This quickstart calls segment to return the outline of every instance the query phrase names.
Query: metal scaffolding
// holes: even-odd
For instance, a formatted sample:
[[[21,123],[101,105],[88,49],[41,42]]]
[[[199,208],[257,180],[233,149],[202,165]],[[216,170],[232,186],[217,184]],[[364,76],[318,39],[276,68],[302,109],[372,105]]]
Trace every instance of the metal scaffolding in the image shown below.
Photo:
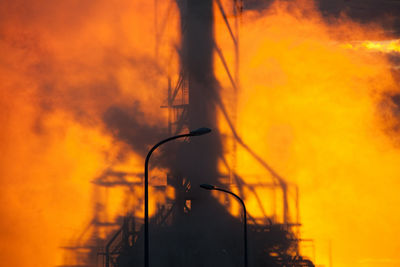
[[[159,14],[158,0],[155,0],[155,56],[159,54],[159,46],[175,3],[180,13],[182,45],[176,52],[180,65],[179,75],[175,81],[169,74],[167,78],[167,94],[165,105],[160,106],[168,111],[168,135],[176,135],[202,126],[217,128],[217,114],[221,114],[230,129],[230,150],[229,160],[222,150],[221,136],[217,134],[209,140],[214,147],[208,147],[194,141],[190,144],[199,153],[190,156],[190,162],[195,162],[199,165],[194,173],[193,166],[171,165],[167,178],[167,185],[157,187],[162,193],[168,185],[175,189],[175,199],[168,199],[164,205],[158,205],[156,215],[150,219],[157,237],[170,237],[171,227],[182,228],[184,224],[194,224],[193,229],[181,232],[179,242],[191,244],[187,239],[188,233],[202,228],[192,219],[201,217],[206,211],[201,206],[207,205],[220,206],[216,199],[205,197],[195,190],[195,186],[202,181],[237,189],[240,196],[245,198],[244,190],[254,195],[263,214],[262,218],[249,217],[250,224],[249,231],[253,241],[253,249],[252,258],[256,259],[260,266],[313,266],[312,263],[302,258],[299,252],[299,241],[298,191],[296,186],[291,185],[247,145],[236,130],[238,92],[240,88],[239,22],[243,7],[243,0],[233,0],[229,13],[221,0],[170,0],[164,14]],[[93,219],[82,235],[91,235],[89,243],[72,247],[75,252],[86,251],[78,255],[80,260],[73,266],[98,266],[111,267],[142,266],[143,247],[142,220],[132,214],[124,215],[116,222],[106,222],[107,200],[104,191],[117,187],[125,187],[131,199],[136,187],[143,185],[142,173],[127,173],[109,169],[93,181],[95,206]],[[249,184],[236,170],[236,152],[239,146],[250,154],[266,171],[264,182]],[[230,65],[214,37],[214,18],[216,14],[220,15],[231,40],[234,52],[234,63]],[[220,86],[213,72],[214,57],[222,64],[233,94],[229,107],[224,102],[220,94]],[[273,211],[266,211],[262,202],[257,193],[258,188],[270,188],[273,202]],[[189,266],[194,252],[187,248],[183,248],[181,259],[169,266]],[[289,204],[289,194],[294,189],[294,214],[290,217]],[[177,147],[177,157],[189,157],[184,144]],[[224,213],[224,222],[234,225],[240,223],[238,219]],[[236,247],[232,246],[225,248],[235,260]],[[277,217],[276,206],[282,206],[282,218]],[[220,161],[227,172],[223,174],[218,166]],[[231,200],[225,199],[228,205]],[[261,247],[256,249],[254,244]],[[102,246],[100,251],[95,249]]]

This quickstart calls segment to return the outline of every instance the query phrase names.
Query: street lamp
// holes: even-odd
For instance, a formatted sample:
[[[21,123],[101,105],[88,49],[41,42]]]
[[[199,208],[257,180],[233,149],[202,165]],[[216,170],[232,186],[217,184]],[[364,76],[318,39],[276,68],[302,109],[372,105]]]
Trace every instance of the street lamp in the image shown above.
[[[169,141],[176,139],[185,137],[198,136],[210,133],[212,129],[206,128],[200,128],[190,132],[186,134],[177,135],[166,139],[161,141],[152,147],[148,153],[145,160],[145,169],[144,192],[144,206],[145,204],[144,213],[144,249],[145,253],[144,257],[145,267],[149,267],[149,233],[148,229],[149,229],[148,206],[148,165],[150,158],[151,154],[161,145]]]
[[[207,190],[215,190],[224,192],[232,195],[239,200],[243,207],[244,225],[244,266],[247,267],[248,265],[248,261],[247,242],[247,214],[245,204],[241,198],[237,195],[232,192],[229,191],[221,188],[219,188],[213,185],[207,184],[201,184],[200,187]]]

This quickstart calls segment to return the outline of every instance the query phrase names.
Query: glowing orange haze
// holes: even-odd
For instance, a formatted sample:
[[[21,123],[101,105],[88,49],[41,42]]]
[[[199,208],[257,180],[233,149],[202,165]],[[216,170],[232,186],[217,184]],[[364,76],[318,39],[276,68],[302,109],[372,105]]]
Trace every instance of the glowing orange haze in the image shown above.
[[[111,165],[122,170],[141,171],[143,160],[133,152],[129,152],[122,163],[119,156],[128,146],[112,138],[101,121],[103,112],[112,105],[128,106],[138,100],[143,110],[143,121],[153,124],[165,123],[165,114],[158,110],[166,95],[166,73],[177,74],[177,60],[169,61],[169,56],[179,38],[177,9],[173,8],[156,60],[154,59],[155,43],[153,19],[153,1],[96,1],[96,5],[84,4],[80,1],[55,1],[39,7],[34,1],[15,1],[3,5],[0,47],[3,52],[0,67],[2,85],[0,121],[1,125],[0,221],[0,260],[4,266],[52,266],[63,263],[63,252],[57,248],[79,234],[91,218],[93,201],[91,181]],[[309,1],[298,1],[289,5],[277,2],[264,14],[248,12],[241,17],[240,40],[241,89],[238,96],[237,121],[238,132],[248,144],[284,177],[300,187],[300,212],[302,237],[315,239],[316,263],[329,265],[328,245],[331,241],[334,266],[399,266],[398,243],[400,217],[395,210],[400,204],[397,174],[400,170],[400,155],[395,128],[397,122],[393,110],[395,106],[388,97],[399,90],[385,55],[348,47],[354,41],[385,39],[379,27],[364,28],[345,19],[327,25]],[[246,152],[238,147],[237,170],[248,182],[257,182],[267,174]],[[233,51],[220,17],[216,16],[217,41],[229,62],[233,62]],[[129,210],[120,191],[110,201],[109,213],[112,218]],[[216,58],[216,73],[226,95],[233,93],[220,62]],[[247,201],[251,215],[262,215],[250,195]],[[221,118],[221,132],[230,132]],[[165,2],[158,7],[161,13],[169,8]],[[313,257],[313,251],[304,249],[308,256]]]
[[[331,241],[334,266],[398,266],[400,260],[398,256],[399,246],[398,242],[400,215],[395,211],[400,202],[398,195],[400,161],[398,143],[391,129],[396,123],[391,111],[394,105],[387,97],[400,89],[392,76],[391,67],[384,55],[361,50],[351,50],[342,45],[357,40],[380,39],[381,31],[370,26],[366,29],[342,19],[331,25],[326,24],[310,3],[302,1],[288,7],[284,4],[276,4],[262,16],[256,13],[244,15],[241,31],[241,89],[238,110],[238,130],[248,144],[284,177],[300,185],[300,212],[303,238],[314,238],[316,251],[316,264],[329,265],[329,245]],[[249,155],[239,150],[238,155],[238,171],[245,177],[246,173],[267,173],[259,166],[254,164]]]

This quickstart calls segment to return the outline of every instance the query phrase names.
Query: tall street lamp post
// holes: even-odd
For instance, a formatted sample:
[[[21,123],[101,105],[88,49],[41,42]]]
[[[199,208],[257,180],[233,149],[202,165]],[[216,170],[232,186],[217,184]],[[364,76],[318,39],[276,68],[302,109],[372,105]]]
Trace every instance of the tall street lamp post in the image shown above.
[[[207,190],[215,190],[224,192],[234,196],[236,198],[237,198],[242,205],[243,207],[244,227],[244,266],[247,267],[248,267],[248,258],[247,239],[247,214],[245,204],[243,200],[237,195],[230,191],[220,188],[217,187],[213,185],[207,184],[201,184],[200,187]]]
[[[200,128],[190,132],[186,134],[177,135],[166,139],[161,141],[152,147],[148,153],[145,160],[145,168],[144,191],[144,206],[145,204],[144,213],[144,249],[145,253],[144,258],[145,267],[149,267],[149,228],[148,205],[148,165],[150,158],[151,154],[161,145],[165,143],[175,139],[187,137],[198,136],[206,134],[211,132],[211,129],[207,128]]]

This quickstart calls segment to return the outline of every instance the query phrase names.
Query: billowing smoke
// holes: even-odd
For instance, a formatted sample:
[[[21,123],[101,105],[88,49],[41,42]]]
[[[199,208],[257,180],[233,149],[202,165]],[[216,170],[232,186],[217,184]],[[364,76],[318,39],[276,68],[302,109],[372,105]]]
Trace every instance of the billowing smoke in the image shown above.
[[[66,245],[70,239],[80,235],[84,226],[92,219],[91,181],[105,170],[114,162],[133,157],[138,153],[142,154],[148,144],[154,142],[161,133],[161,127],[166,125],[157,108],[163,104],[164,90],[167,84],[161,61],[155,61],[152,15],[152,7],[143,2],[127,1],[114,2],[106,1],[1,1],[0,14],[0,44],[2,55],[0,60],[1,86],[1,137],[0,214],[3,219],[1,223],[1,265],[14,266],[51,266],[64,264],[64,252],[58,247]],[[138,144],[129,148],[129,144]]]
[[[0,165],[0,259],[4,266],[51,266],[64,264],[68,259],[59,247],[81,234],[84,225],[91,223],[93,210],[92,181],[112,166],[130,173],[141,173],[143,157],[149,146],[166,135],[166,112],[159,112],[166,98],[167,74],[175,80],[179,69],[179,60],[170,60],[170,54],[179,53],[180,40],[179,8],[160,2],[158,8],[169,10],[168,25],[160,28],[154,26],[154,7],[152,1],[54,1],[2,0],[0,10],[1,87],[0,94],[1,152]],[[311,1],[249,1],[243,13],[240,40],[241,88],[238,97],[236,130],[244,142],[288,180],[299,184],[301,193],[300,209],[304,235],[315,239],[317,262],[327,265],[329,261],[328,242],[333,243],[333,255],[338,266],[378,266],[383,263],[397,265],[399,215],[394,211],[400,203],[397,195],[399,163],[398,138],[399,90],[395,65],[397,54],[390,61],[384,52],[372,52],[358,43],[365,40],[377,41],[397,37],[378,26],[380,15],[370,24],[368,15],[357,13],[356,1],[339,1],[353,3],[350,10],[338,1],[319,1],[317,6],[323,11],[323,16]],[[261,183],[268,174],[242,146],[237,151],[237,172],[249,184]],[[266,190],[260,188],[258,200],[247,187],[242,189],[251,214],[255,217],[264,214],[258,204],[265,201]],[[230,63],[233,57],[221,17],[216,17],[216,40]],[[214,66],[224,102],[233,94],[221,63],[216,56]],[[121,197],[110,196],[111,207],[108,211],[111,220],[129,210],[126,203],[120,209]],[[215,121],[224,135],[233,135],[219,112]],[[394,13],[395,9],[379,4],[379,14]],[[393,31],[398,23],[394,18],[383,22]],[[345,11],[368,26],[358,24],[345,15]],[[239,208],[233,204],[229,210],[238,216]],[[223,154],[222,148],[216,147],[217,153]],[[141,190],[133,193],[140,199]],[[378,10],[370,5],[365,10]]]

